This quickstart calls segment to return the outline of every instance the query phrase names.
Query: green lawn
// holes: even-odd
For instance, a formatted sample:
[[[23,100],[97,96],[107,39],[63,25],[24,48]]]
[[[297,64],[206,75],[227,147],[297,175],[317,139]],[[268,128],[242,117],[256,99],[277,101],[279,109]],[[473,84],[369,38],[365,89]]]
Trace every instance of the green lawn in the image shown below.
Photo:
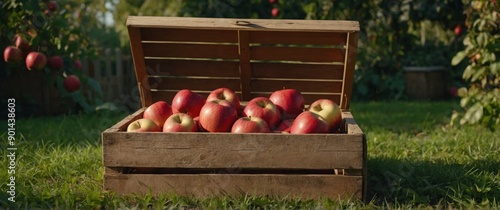
[[[352,103],[352,113],[367,136],[368,146],[368,189],[369,203],[365,204],[358,201],[306,200],[259,197],[197,199],[168,195],[158,197],[144,196],[133,196],[123,197],[102,191],[102,179],[103,171],[100,140],[100,133],[105,129],[124,117],[128,113],[97,113],[89,115],[76,115],[45,118],[21,119],[16,120],[16,144],[17,148],[16,181],[16,203],[8,202],[7,185],[2,183],[0,197],[0,207],[28,207],[68,209],[84,209],[105,207],[109,209],[124,208],[145,208],[162,209],[165,205],[169,208],[186,208],[197,207],[213,209],[233,209],[264,208],[268,209],[313,208],[327,209],[336,208],[440,208],[483,208],[500,209],[500,131],[493,132],[477,126],[468,126],[457,128],[446,125],[457,102],[372,102],[372,103]],[[0,165],[6,169],[0,169],[0,180],[4,183],[9,177],[7,170],[9,162],[7,156],[7,129],[5,125],[2,134]],[[4,119],[3,124],[8,125]]]

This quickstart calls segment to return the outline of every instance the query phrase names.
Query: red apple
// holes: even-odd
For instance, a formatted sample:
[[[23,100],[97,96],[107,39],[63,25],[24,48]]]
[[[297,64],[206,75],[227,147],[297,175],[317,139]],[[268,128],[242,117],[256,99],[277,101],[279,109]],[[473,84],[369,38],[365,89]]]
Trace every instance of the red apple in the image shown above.
[[[290,129],[290,133],[293,134],[298,134],[319,133],[328,133],[330,129],[330,126],[327,121],[317,114],[309,111],[305,111],[300,114],[297,117],[293,122],[293,123]]]
[[[71,93],[79,89],[81,85],[79,78],[75,75],[70,75],[64,79],[63,84],[64,88],[69,92]]]
[[[293,123],[294,119],[286,119],[282,121],[277,127],[274,131],[274,132],[279,133],[290,133],[291,126]]]
[[[76,60],[74,63],[75,68],[76,68],[81,71],[82,69],[83,71],[83,66],[80,60]]]
[[[37,69],[35,70],[40,70],[44,68],[47,62],[47,58],[46,57],[43,53],[39,52],[31,52],[27,55],[26,60],[26,67],[30,70]]]
[[[449,88],[449,92],[450,96],[454,98],[457,97],[458,97],[458,88],[454,86],[453,86]]]
[[[201,95],[193,92],[187,89],[184,89],[177,92],[172,101],[172,107],[173,113],[185,113],[189,114],[192,118],[199,116],[201,109],[205,103],[205,98]]]
[[[59,6],[57,2],[52,0],[53,1],[50,1],[47,3],[48,7],[49,10],[52,11],[57,11],[59,7]]]
[[[129,124],[127,128],[127,132],[157,132],[161,131],[161,128],[153,121],[149,119],[140,118],[142,119],[138,119]]]
[[[51,68],[53,70],[60,70],[63,66],[63,60],[61,56],[53,56],[48,59],[48,64],[49,68]]]
[[[232,126],[231,132],[234,133],[269,133],[270,131],[269,126],[263,118],[251,116],[249,117],[242,117],[235,121],[233,125]]]
[[[315,101],[309,106],[308,111],[310,111],[317,114],[323,118],[329,123],[332,132],[338,130],[342,121],[342,113],[340,108],[336,103],[331,100],[327,99],[319,99]]]
[[[238,118],[237,111],[229,101],[223,100],[215,100],[211,101],[207,101],[201,110],[199,117],[200,123],[203,128],[209,132],[229,132],[231,129],[233,124]]]
[[[173,114],[171,106],[168,103],[164,101],[157,101],[146,108],[143,114],[143,118],[145,118],[153,120],[156,124],[162,128],[163,128],[165,121]]]
[[[8,63],[12,62],[16,63],[20,61],[21,61],[23,54],[22,56],[22,52],[19,48],[12,46],[7,46],[4,51],[4,60]]]
[[[278,8],[274,8],[271,10],[271,14],[273,17],[277,17],[279,14],[279,9]]]
[[[200,132],[207,132],[201,125],[199,120],[199,116],[194,118],[193,119],[197,127],[197,131]]]
[[[277,3],[277,0],[269,0],[269,3],[272,4]]]
[[[284,89],[282,90],[278,90],[272,93],[270,97],[269,98],[278,108],[281,112],[282,116],[282,118],[287,119],[294,118],[302,112],[304,108],[304,98],[300,92],[298,90],[294,89]]]
[[[460,36],[462,33],[462,26],[460,24],[456,25],[456,27],[454,28],[454,32],[456,36]]]
[[[29,42],[19,35],[17,35],[15,41],[15,46],[21,50],[26,51],[27,49],[28,51],[30,47]]]
[[[183,113],[175,113],[168,117],[164,124],[163,128],[163,132],[196,132],[197,130],[197,125],[191,116],[187,114]]]
[[[271,129],[274,129],[278,124],[281,120],[281,116],[280,112],[277,107],[272,101],[267,98],[263,97],[256,97],[249,101],[247,105],[245,107],[243,111],[243,115],[246,116],[258,117],[264,119]]]
[[[223,87],[212,91],[208,96],[207,95],[206,101],[221,100],[225,100],[231,103],[235,109],[239,112],[241,107],[239,98],[237,94],[232,90],[228,88]]]

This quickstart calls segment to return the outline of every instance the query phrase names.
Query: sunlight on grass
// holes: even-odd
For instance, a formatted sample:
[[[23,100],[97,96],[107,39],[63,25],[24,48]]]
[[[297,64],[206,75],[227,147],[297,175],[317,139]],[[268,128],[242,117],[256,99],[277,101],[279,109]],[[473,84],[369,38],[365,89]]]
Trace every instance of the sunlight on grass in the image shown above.
[[[500,131],[491,132],[484,128],[475,126],[453,127],[446,126],[452,111],[456,105],[452,102],[370,102],[370,103],[352,103],[352,114],[367,136],[368,150],[368,190],[369,202],[364,204],[355,200],[340,201],[327,199],[309,200],[252,196],[198,199],[167,194],[158,196],[146,195],[135,195],[123,196],[102,190],[103,172],[102,159],[101,132],[124,117],[129,113],[103,113],[28,119],[19,119],[16,124],[18,133],[17,145],[19,154],[16,174],[17,200],[15,204],[8,202],[5,192],[0,194],[0,206],[69,209],[105,208],[110,209],[161,209],[165,207],[175,209],[197,208],[206,209],[335,209],[436,208],[499,209],[500,187]],[[0,179],[7,180],[9,175],[4,170],[0,170]],[[7,160],[3,154],[0,164],[7,165]],[[7,143],[3,141],[0,145],[5,148]],[[5,139],[6,133],[1,137]]]

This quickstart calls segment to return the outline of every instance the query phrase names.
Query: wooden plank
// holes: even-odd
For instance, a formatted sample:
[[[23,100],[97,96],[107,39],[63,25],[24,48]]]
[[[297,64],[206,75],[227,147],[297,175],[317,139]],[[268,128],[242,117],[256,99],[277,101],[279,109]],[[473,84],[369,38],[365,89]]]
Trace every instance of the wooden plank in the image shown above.
[[[336,103],[339,104],[340,102],[340,94],[322,93],[313,93],[315,94],[309,93],[302,93],[303,96],[305,101],[305,104],[311,104],[315,101],[321,99],[328,99],[332,100]],[[268,97],[270,96],[272,92],[258,92],[256,93],[252,93],[252,98],[257,97]]]
[[[130,39],[131,47],[135,68],[137,82],[141,98],[142,106],[143,107],[149,106],[152,103],[151,98],[149,84],[147,81],[146,68],[144,61],[144,56],[139,29],[134,27],[128,27],[128,31]]]
[[[360,29],[358,21],[335,20],[314,20],[270,19],[245,19],[223,18],[206,18],[184,17],[170,17],[148,16],[128,16],[126,24],[129,27],[162,28],[202,29],[219,30],[244,30],[257,31],[267,30],[274,31],[303,31],[326,32],[344,32],[359,31]]]
[[[202,58],[233,59],[237,59],[239,58],[237,45],[228,45],[206,44],[189,44],[167,43],[142,43],[143,48],[145,57],[176,58]]]
[[[182,29],[160,28],[140,28],[141,36],[143,41],[166,41],[189,42],[208,42],[231,43],[237,43],[238,41],[237,31],[233,30],[214,30],[192,29]]]
[[[343,71],[344,69],[342,65],[320,64],[307,64],[285,63],[275,63],[254,62],[252,65],[252,78],[285,78],[316,79],[320,79],[343,80]]]
[[[114,125],[110,128],[105,130],[105,132],[111,132],[126,131],[127,128],[129,124],[135,120],[142,118],[144,110],[147,109],[144,107],[129,115]]]
[[[336,45],[345,46],[347,41],[347,33],[325,32],[310,32],[302,31],[298,32],[272,31],[250,31],[250,43],[273,44],[289,44],[312,45]]]
[[[344,199],[362,199],[362,176],[311,175],[268,175],[264,174],[260,175],[244,174],[167,174],[153,175],[131,174],[106,174],[104,180],[104,189],[113,191],[119,194],[132,194],[130,193],[142,194],[151,193],[155,195],[166,193],[174,193],[181,196],[210,197],[216,197],[225,196],[238,197],[247,195],[264,196],[276,196],[293,198],[316,199],[321,198]]]
[[[239,99],[241,100],[247,100],[247,101],[251,100],[251,87],[250,82],[251,72],[250,55],[249,36],[248,32],[243,31],[239,31],[241,32],[238,32],[239,42],[239,51],[240,59],[239,57],[240,65],[240,77],[242,94],[242,98]]]
[[[256,92],[272,91],[279,90],[287,88],[292,88],[296,89],[301,92],[314,92],[335,93],[340,93],[342,86],[342,82],[330,81],[322,81],[300,80],[298,81],[294,80],[290,80],[260,79],[252,79],[251,82],[252,90]]]
[[[340,107],[343,109],[348,109],[350,106],[350,101],[352,93],[352,89],[354,77],[354,73],[356,61],[357,50],[358,32],[348,33],[348,42],[346,50],[345,64],[344,77],[343,81],[344,81],[342,89],[342,95]]]
[[[192,60],[181,60],[159,59],[145,59],[145,63],[148,69],[153,70],[147,73],[150,75],[175,76],[196,76],[227,77],[239,77],[239,63],[234,61],[226,61]]]
[[[236,168],[271,169],[333,169],[337,168],[356,169],[362,169],[363,142],[362,135],[348,134],[310,134],[306,135],[268,134],[243,134],[221,133],[154,133],[103,132],[103,143],[104,165],[108,167],[143,167],[166,168]]]
[[[320,48],[298,47],[285,47],[263,46],[251,46],[250,52],[251,60],[274,60],[291,61],[314,62],[344,62],[344,58],[343,49],[327,48]]]
[[[186,78],[179,78],[157,77],[150,77],[149,82],[152,89],[165,90],[178,90],[185,89],[200,90],[204,90],[211,91],[221,87],[226,87],[231,89],[235,91],[240,89],[240,80],[237,78],[210,78],[206,77],[200,78],[194,78],[190,77]]]

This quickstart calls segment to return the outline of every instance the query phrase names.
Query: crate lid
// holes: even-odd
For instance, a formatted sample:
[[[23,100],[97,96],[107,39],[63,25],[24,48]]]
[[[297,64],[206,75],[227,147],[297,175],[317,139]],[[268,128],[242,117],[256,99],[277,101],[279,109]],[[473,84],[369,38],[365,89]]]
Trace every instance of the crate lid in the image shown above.
[[[188,89],[206,95],[211,91],[220,87],[228,87],[238,93],[242,102],[258,96],[268,97],[274,91],[286,88],[295,88],[303,94],[307,104],[321,98],[328,98],[334,100],[344,109],[348,109],[351,96],[359,26],[358,21],[318,20],[237,19],[218,18],[158,17],[138,16],[130,16],[127,20],[127,24],[136,74],[143,106],[148,106],[156,101],[163,100],[170,103],[177,90]]]

